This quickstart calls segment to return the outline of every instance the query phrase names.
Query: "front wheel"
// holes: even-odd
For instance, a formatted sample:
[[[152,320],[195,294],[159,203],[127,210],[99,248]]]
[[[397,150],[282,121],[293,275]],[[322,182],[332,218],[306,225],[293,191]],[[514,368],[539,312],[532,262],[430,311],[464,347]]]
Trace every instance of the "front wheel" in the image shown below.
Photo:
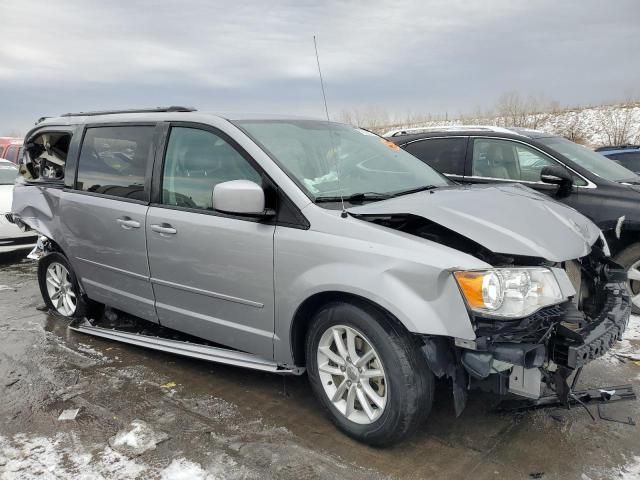
[[[38,280],[41,293],[46,304],[50,311],[53,311],[67,318],[80,318],[85,315],[87,309],[87,305],[81,293],[77,279],[66,257],[59,253],[54,252],[48,254],[40,259],[38,266]]]
[[[352,437],[369,444],[381,446],[396,443],[418,428],[431,409],[434,385],[434,379],[413,337],[385,315],[369,306],[335,302],[324,307],[314,317],[307,338],[306,353],[308,374],[314,392],[339,428]]]
[[[628,279],[628,289],[632,299],[632,313],[636,314],[640,314],[640,244],[635,244],[630,246],[615,256],[614,261],[623,267],[627,271]]]

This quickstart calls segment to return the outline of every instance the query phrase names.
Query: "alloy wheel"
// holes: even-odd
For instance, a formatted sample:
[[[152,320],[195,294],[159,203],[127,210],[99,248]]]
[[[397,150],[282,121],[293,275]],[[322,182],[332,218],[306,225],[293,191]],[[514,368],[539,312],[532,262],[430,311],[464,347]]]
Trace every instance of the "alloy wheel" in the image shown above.
[[[69,272],[65,266],[56,262],[52,262],[48,267],[46,273],[46,284],[47,292],[51,301],[57,312],[64,316],[70,317],[75,313],[77,306],[77,299],[74,291]]]
[[[371,424],[380,418],[386,406],[388,394],[388,386],[385,371],[379,355],[370,342],[363,334],[354,328],[342,325],[336,325],[325,331],[320,340],[317,352],[317,363],[320,380],[327,396],[335,408],[349,420],[359,424]]]
[[[628,276],[628,286],[630,294],[632,298],[632,303],[636,309],[640,309],[640,259],[630,266],[627,272]]]

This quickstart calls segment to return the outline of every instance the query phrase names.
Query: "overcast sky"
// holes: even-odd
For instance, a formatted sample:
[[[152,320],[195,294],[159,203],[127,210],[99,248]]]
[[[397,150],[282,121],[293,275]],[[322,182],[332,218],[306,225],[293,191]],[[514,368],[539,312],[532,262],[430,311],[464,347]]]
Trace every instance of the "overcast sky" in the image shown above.
[[[393,113],[424,112],[457,114],[491,106],[502,92],[511,91],[553,98],[564,104],[596,103],[620,98],[640,87],[640,0],[478,0],[314,1],[110,0],[0,0],[0,134],[27,130],[38,117],[71,111],[165,105],[190,105],[206,111],[281,112],[318,116],[324,114],[311,35],[317,34],[330,113],[336,117],[342,109],[376,107]]]

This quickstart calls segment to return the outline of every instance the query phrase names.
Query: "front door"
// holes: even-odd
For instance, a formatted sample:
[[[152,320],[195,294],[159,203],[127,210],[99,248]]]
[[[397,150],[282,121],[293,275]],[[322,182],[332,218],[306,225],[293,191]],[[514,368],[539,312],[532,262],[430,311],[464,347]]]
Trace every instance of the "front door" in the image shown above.
[[[243,178],[261,184],[261,175],[251,159],[228,137],[218,130],[184,125],[171,127],[162,170],[162,185],[147,215],[147,235],[150,271],[156,302],[156,309],[161,324],[220,344],[269,358],[273,357],[274,309],[273,249],[274,223],[261,223],[254,218],[245,218],[218,213],[213,209],[212,194],[215,184]]]
[[[558,186],[542,182],[540,178],[543,167],[550,165],[560,165],[557,161],[538,149],[524,143],[508,139],[486,138],[474,138],[470,147],[470,165],[464,179],[465,183],[520,183],[555,198],[558,190]],[[579,191],[577,187],[586,185],[586,181],[574,174],[574,185],[572,193],[566,196],[556,199],[575,208],[578,204]]]
[[[154,125],[141,126],[112,126],[90,127],[86,129],[78,162],[77,177],[74,189],[67,190],[61,194],[60,216],[65,220],[61,223],[70,261],[90,298],[151,321],[157,321],[152,288],[150,283],[145,234],[145,219],[148,208],[148,190],[145,186],[145,179],[153,157]]]

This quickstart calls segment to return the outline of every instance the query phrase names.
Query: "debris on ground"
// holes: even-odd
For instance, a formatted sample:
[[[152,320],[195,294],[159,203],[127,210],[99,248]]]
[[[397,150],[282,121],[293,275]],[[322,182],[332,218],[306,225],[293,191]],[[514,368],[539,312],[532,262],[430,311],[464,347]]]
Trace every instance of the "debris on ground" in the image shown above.
[[[14,371],[11,371],[8,375],[5,381],[4,386],[8,388],[14,385],[20,380],[21,374]]]
[[[176,387],[176,383],[172,381],[161,385],[159,386],[162,388],[168,389]]]
[[[80,410],[80,408],[77,408],[73,409],[69,409],[63,410],[58,419],[60,421],[75,420]]]
[[[117,434],[109,439],[109,444],[112,449],[124,455],[131,457],[138,456],[150,450],[154,450],[158,444],[169,439],[169,435],[166,432],[153,430],[147,423],[142,420],[136,419],[132,421],[127,429],[120,430]]]
[[[73,385],[57,390],[54,394],[55,396],[60,398],[63,401],[67,401],[77,396],[87,393],[89,390],[89,383],[87,382],[77,384]]]

